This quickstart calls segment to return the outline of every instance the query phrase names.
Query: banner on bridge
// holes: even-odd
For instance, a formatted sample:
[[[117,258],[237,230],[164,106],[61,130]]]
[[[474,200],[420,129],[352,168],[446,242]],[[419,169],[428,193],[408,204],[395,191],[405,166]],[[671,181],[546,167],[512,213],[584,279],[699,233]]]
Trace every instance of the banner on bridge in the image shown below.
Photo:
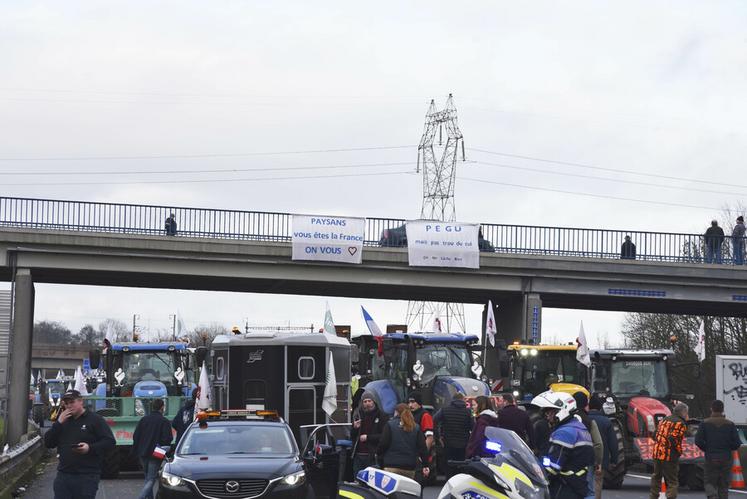
[[[418,220],[407,222],[406,227],[408,247],[409,266],[418,266],[464,268],[479,269],[479,248],[478,241],[479,225],[453,222],[445,222]]]
[[[292,215],[292,260],[299,260],[327,261],[360,264],[362,260],[362,251],[364,238],[365,224],[365,218],[350,218],[304,215]]]

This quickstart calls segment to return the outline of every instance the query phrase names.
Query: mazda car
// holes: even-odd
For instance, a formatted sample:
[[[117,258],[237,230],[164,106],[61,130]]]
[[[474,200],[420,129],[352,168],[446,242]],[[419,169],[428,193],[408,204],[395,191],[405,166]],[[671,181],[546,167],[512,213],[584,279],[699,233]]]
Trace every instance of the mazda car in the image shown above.
[[[251,415],[261,419],[250,419],[246,411],[214,411],[200,414],[198,421],[191,424],[176,447],[173,456],[166,460],[160,471],[157,497],[163,499],[202,498],[218,499],[281,498],[311,498],[313,494],[290,427],[272,411],[257,411]]]

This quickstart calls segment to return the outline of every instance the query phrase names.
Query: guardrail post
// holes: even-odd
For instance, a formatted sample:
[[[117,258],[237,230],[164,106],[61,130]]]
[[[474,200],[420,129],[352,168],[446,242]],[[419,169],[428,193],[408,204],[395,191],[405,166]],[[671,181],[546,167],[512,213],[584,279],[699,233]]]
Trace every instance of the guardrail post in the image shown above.
[[[29,388],[33,323],[34,299],[35,294],[32,276],[30,269],[16,269],[14,287],[14,292],[11,349],[9,361],[9,392],[7,426],[7,443],[11,446],[17,444],[28,429],[28,412]]]

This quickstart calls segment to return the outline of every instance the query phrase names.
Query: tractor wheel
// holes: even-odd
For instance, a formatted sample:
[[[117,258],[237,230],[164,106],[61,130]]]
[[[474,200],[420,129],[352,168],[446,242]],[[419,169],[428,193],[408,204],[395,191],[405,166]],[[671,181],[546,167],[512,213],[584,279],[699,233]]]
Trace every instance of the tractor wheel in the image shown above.
[[[680,465],[680,483],[686,483],[689,489],[693,491],[704,491],[704,469],[702,464],[692,464],[690,465]],[[685,475],[683,481],[683,469]]]
[[[108,453],[104,456],[101,477],[109,479],[118,477],[121,465],[121,454],[119,448],[115,447],[107,452]]]
[[[626,459],[625,445],[623,433],[617,420],[610,420],[615,433],[618,451],[618,459],[616,463],[611,463],[608,469],[604,470],[603,487],[606,489],[620,489],[622,486],[626,472],[626,466],[625,457]]]

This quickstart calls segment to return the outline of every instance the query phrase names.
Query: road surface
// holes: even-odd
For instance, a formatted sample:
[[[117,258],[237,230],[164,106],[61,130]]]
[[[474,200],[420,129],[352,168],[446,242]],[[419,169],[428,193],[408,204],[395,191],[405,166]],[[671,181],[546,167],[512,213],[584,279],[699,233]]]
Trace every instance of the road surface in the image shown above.
[[[139,472],[124,472],[119,479],[101,480],[97,499],[124,499],[137,497],[142,486],[143,475]],[[36,479],[20,497],[38,499],[53,499],[54,496],[52,486],[55,474],[56,459],[49,459],[37,471]],[[625,482],[621,490],[605,490],[602,496],[606,499],[638,499],[647,497],[649,480],[645,474],[632,473],[627,475]],[[693,492],[686,488],[682,488],[678,497],[685,499],[701,499],[705,496],[703,492]],[[436,499],[440,490],[440,486],[427,487],[423,494],[423,499]],[[732,494],[736,497],[747,497],[747,490],[731,490]]]

